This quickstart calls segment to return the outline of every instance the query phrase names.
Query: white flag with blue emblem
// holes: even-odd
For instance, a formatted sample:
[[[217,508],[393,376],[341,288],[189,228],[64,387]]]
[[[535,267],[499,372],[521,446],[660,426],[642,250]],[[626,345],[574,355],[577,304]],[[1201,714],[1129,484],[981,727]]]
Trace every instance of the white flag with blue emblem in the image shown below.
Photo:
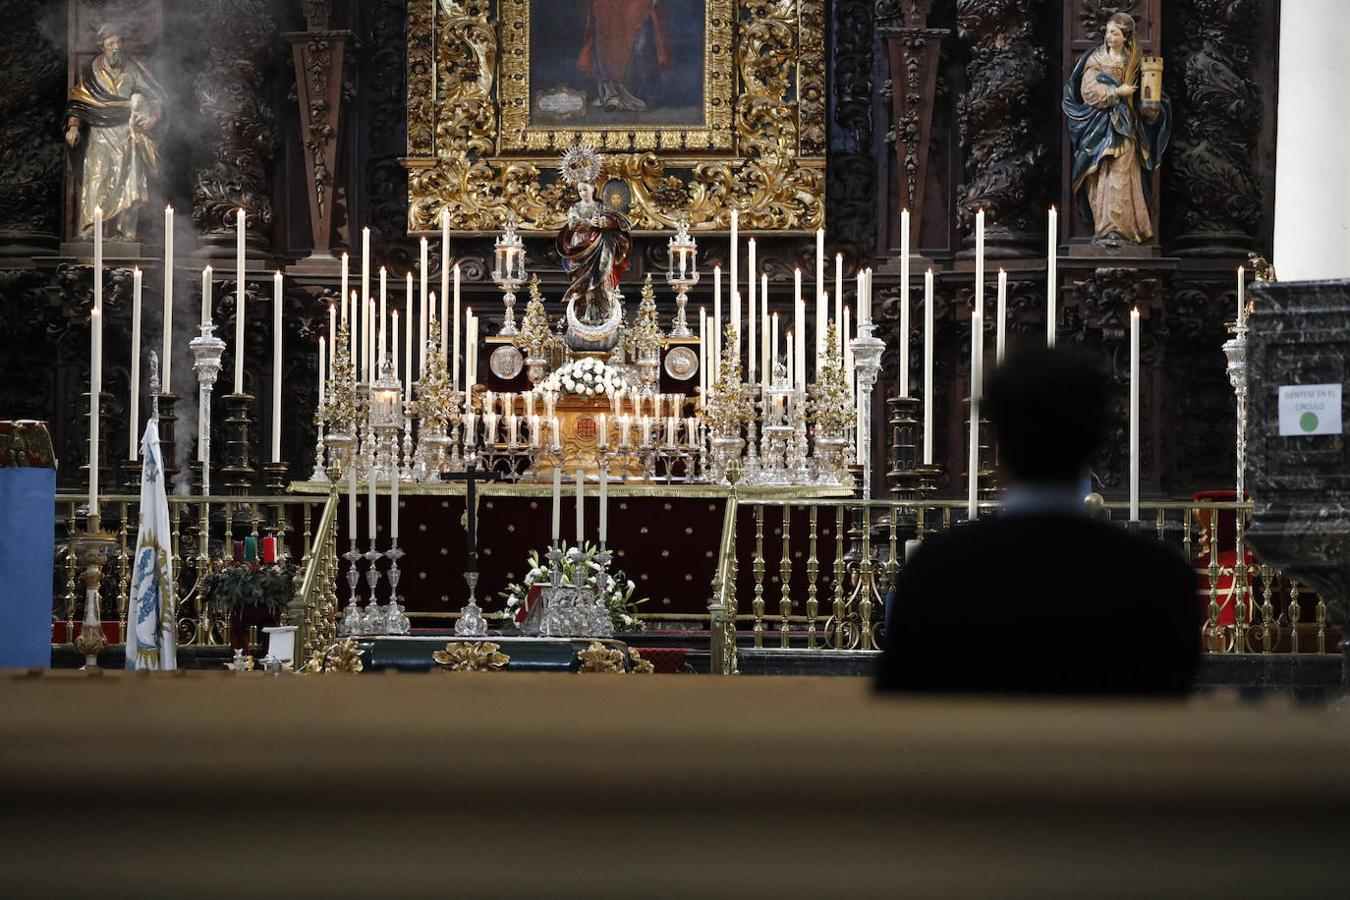
[[[130,599],[131,620],[128,625],[126,643],[126,668],[131,669],[176,669],[176,603],[172,566],[172,537],[157,423],[153,416],[148,422],[141,441],[142,467],[140,515]]]

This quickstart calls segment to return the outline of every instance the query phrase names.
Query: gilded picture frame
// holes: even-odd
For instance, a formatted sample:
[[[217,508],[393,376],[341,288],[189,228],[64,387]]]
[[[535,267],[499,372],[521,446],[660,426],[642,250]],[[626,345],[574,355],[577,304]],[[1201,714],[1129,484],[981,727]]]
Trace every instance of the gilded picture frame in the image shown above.
[[[600,116],[575,115],[576,121],[549,121],[540,112],[541,91],[553,89],[549,108],[566,114],[582,92],[577,85],[532,84],[531,72],[547,71],[531,53],[531,18],[539,0],[409,0],[408,57],[408,116],[409,232],[438,233],[443,209],[455,233],[494,233],[512,210],[522,232],[553,232],[562,226],[575,192],[556,177],[559,155],[574,141],[597,147],[605,153],[605,195],[622,196],[636,233],[652,233],[672,229],[683,212],[693,230],[726,231],[732,207],[740,210],[740,227],[746,231],[809,232],[823,224],[825,188],[824,0],[703,0],[702,118],[668,123],[646,124],[641,110],[625,121],[622,112]],[[549,42],[537,43],[556,55]]]

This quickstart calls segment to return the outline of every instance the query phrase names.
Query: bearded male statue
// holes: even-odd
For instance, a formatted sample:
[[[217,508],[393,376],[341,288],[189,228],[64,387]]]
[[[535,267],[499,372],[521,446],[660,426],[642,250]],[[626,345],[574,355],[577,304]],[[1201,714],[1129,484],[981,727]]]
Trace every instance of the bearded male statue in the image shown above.
[[[165,92],[143,64],[122,50],[122,30],[113,25],[103,25],[97,30],[98,43],[102,52],[84,67],[67,101],[65,141],[72,149],[85,142],[84,166],[78,193],[78,233],[81,238],[92,238],[95,207],[102,207],[106,235],[135,242],[139,208],[149,200],[149,179],[158,167],[158,154],[151,133],[163,115]]]

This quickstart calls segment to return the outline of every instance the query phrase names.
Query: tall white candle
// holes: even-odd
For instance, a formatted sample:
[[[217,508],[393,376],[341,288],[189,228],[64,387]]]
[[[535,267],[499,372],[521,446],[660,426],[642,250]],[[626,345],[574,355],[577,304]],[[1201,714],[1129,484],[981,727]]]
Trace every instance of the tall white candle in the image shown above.
[[[699,312],[699,380],[700,404],[705,403],[707,398],[708,372],[708,366],[707,351],[708,347],[707,334],[707,321],[706,308],[700,305]]]
[[[731,311],[729,320],[734,336],[734,350],[735,358],[739,360],[741,356],[742,323],[741,314],[741,294],[735,287],[733,282],[732,289]]]
[[[769,357],[771,369],[776,368],[776,364],[780,354],[779,337],[779,324],[778,315],[776,312],[771,315],[769,343],[771,349]]]
[[[352,541],[356,541],[357,519],[357,478],[356,473],[357,467],[353,465],[348,465],[348,538]]]
[[[352,382],[358,379],[359,363],[356,353],[359,313],[357,292],[353,290],[350,294],[350,307],[351,313],[350,318],[352,326],[348,333],[347,350],[350,362]]]
[[[864,293],[859,302],[860,310],[858,318],[860,324],[864,322],[871,322],[872,318],[871,313],[872,283],[872,269],[868,268],[864,270]]]
[[[450,217],[448,206],[441,210],[441,264],[440,295],[442,302],[442,308],[440,312],[440,318],[443,328],[453,321],[455,330],[453,336],[442,333],[442,358],[448,360],[450,355],[446,352],[448,346],[456,346],[460,338],[458,331],[459,315],[458,266],[455,266],[455,302],[452,318],[448,313],[446,306],[450,293],[451,254],[450,239]],[[458,384],[458,366],[451,369],[451,377],[454,384]]]
[[[326,372],[328,363],[327,354],[328,343],[325,337],[321,336],[319,340],[318,381],[318,406],[321,410],[324,406],[326,397]]]
[[[236,214],[236,275],[237,297],[235,313],[235,353],[234,394],[243,394],[245,303],[245,243],[246,219],[245,212],[241,207]]]
[[[171,393],[172,350],[172,331],[174,296],[174,246],[173,235],[174,211],[171,205],[165,207],[164,262],[164,277],[161,355],[160,363],[161,391],[164,395]]]
[[[452,349],[450,363],[452,382],[455,386],[461,385],[461,375],[460,348],[461,342],[460,315],[459,268],[457,264],[454,268],[455,282],[452,313],[452,318],[448,321],[452,324],[446,325],[447,320],[442,319],[444,329],[448,327],[452,329],[451,342]],[[442,347],[444,348],[445,336],[443,333],[442,338]]]
[[[975,305],[983,319],[984,303],[985,260],[984,255],[985,231],[985,216],[984,209],[979,209],[976,214],[975,225]]]
[[[479,322],[478,318],[472,314],[472,310],[468,309],[467,321],[466,368],[468,375],[467,386],[471,387],[478,383],[478,332]]]
[[[365,310],[362,314],[362,331],[366,333],[362,340],[362,350],[359,354],[363,364],[362,373],[365,378],[365,382],[369,385],[375,381],[374,367],[375,353],[375,297],[367,297],[362,305]]]
[[[130,419],[128,460],[138,460],[138,446],[140,378],[141,330],[142,306],[142,273],[139,267],[133,267],[132,347],[131,354],[130,395]]]
[[[1140,438],[1139,428],[1140,420],[1140,313],[1138,308],[1133,308],[1130,317],[1130,472],[1129,494],[1130,512],[1130,521],[1135,522],[1140,521],[1139,514]]]
[[[213,289],[213,271],[211,265],[203,267],[201,298],[202,302],[201,323],[205,324],[212,321],[213,309],[212,293]]]
[[[730,235],[729,239],[730,251],[729,282],[733,298],[733,302],[739,289],[738,274],[739,248],[739,211],[732,208],[730,215]],[[737,323],[735,327],[738,333],[740,329],[738,318],[734,309],[731,321]],[[739,343],[736,350],[739,354]]]
[[[370,283],[371,265],[370,234],[370,227],[363,227],[362,234],[361,298],[363,303],[372,296]]]
[[[427,238],[423,236],[420,240],[419,251],[419,284],[420,288],[419,299],[424,307],[427,300],[429,287],[429,247]]]
[[[1005,358],[1007,303],[1007,272],[1001,268],[998,274],[997,291],[996,353],[996,361],[1000,366]]]
[[[99,511],[99,450],[100,428],[99,416],[101,396],[103,293],[103,216],[101,208],[96,206],[94,212],[94,296],[91,317],[90,414],[89,437],[89,491],[88,508],[90,516],[97,516]]]
[[[607,545],[607,531],[608,479],[602,471],[599,481],[599,541],[601,545]]]
[[[855,386],[854,380],[855,376],[853,364],[853,353],[851,345],[851,308],[846,306],[843,309],[842,327],[840,337],[843,349],[842,359],[844,366],[846,379],[848,383],[851,397],[854,396]]]
[[[552,504],[552,519],[551,524],[552,544],[556,546],[560,541],[561,482],[561,465],[556,465],[554,469]]]
[[[378,479],[376,471],[373,467],[367,472],[367,505],[368,535],[371,548],[374,549],[377,529],[376,506],[376,495]]]
[[[795,360],[796,354],[794,338],[793,339],[794,332],[789,331],[786,336],[786,365],[787,383],[796,386],[796,375]]]
[[[391,545],[396,544],[399,536],[399,485],[400,479],[396,470],[391,476],[390,482],[391,496],[391,520],[390,533]]]
[[[798,337],[794,352],[794,360],[795,386],[800,389],[805,387],[806,383],[805,351],[806,345],[806,309],[804,300],[799,290],[794,300],[794,332]]]
[[[762,331],[762,359],[761,357],[763,379],[766,384],[771,380],[774,361],[769,350],[767,331]],[[769,317],[769,309],[767,293],[768,280],[765,274],[761,279],[760,301],[762,314],[761,325],[767,328]]]
[[[826,290],[825,245],[825,232],[823,228],[817,228],[815,235],[816,264],[815,277],[815,289],[818,294]]]
[[[720,344],[722,337],[720,333],[722,298],[722,273],[721,266],[717,264],[714,268],[714,288],[713,325],[709,355],[713,368],[708,377],[709,386],[717,382],[720,371]]]
[[[1056,342],[1057,318],[1057,254],[1058,232],[1058,215],[1055,207],[1051,205],[1048,215],[1047,276],[1047,314],[1046,318],[1047,336],[1047,346],[1054,347]]]
[[[381,338],[383,339],[387,320],[387,267],[381,266],[379,270],[379,309],[378,320]],[[378,376],[378,368],[383,364],[386,348],[382,339],[377,360],[377,378]]]
[[[584,537],[584,485],[583,470],[578,466],[575,477],[576,495],[576,546],[581,547]]]
[[[453,309],[449,309],[446,297],[442,294],[442,307],[441,311],[443,320],[447,315],[452,315],[455,322],[459,321],[458,312],[461,300],[461,270],[457,263],[453,268]],[[450,355],[448,349],[451,336],[443,333],[441,350],[443,359],[448,360]],[[476,362],[475,364],[475,377],[476,375]]]
[[[968,478],[968,518],[972,520],[978,517],[978,487],[980,416],[983,371],[983,314],[982,297],[977,296],[976,305],[972,315],[971,359],[971,375],[969,417]]]
[[[328,305],[329,326],[327,343],[329,355],[326,362],[331,369],[336,350],[336,307],[331,301]]]
[[[756,320],[759,310],[756,300],[756,279],[757,275],[756,242],[754,238],[747,240],[747,255],[748,259],[747,270],[747,299],[748,307],[746,311],[748,321],[746,326],[748,338],[746,347],[747,359],[747,379],[750,384],[754,382],[757,369],[757,358],[759,354],[759,345],[756,339]]]
[[[844,321],[844,254],[834,254],[834,327],[840,327],[840,322]],[[822,278],[818,288],[821,293],[825,293],[825,283]],[[845,338],[840,331],[840,340]],[[817,247],[817,255],[822,249]]]
[[[349,261],[349,257],[348,253],[344,251],[341,255],[341,288],[339,296],[344,305],[342,312],[342,324],[348,324],[346,307],[345,303],[350,291]]]
[[[909,325],[910,317],[910,215],[908,209],[903,209],[901,216],[901,240],[900,279],[901,283],[899,316],[900,324],[900,345],[899,349],[900,377],[900,397],[909,397],[910,366],[909,361],[910,333]]]
[[[1237,270],[1237,323],[1239,327],[1245,326],[1247,318],[1245,296],[1245,267],[1239,266]]]
[[[413,325],[415,314],[413,302],[413,291],[411,275],[409,274],[406,284],[407,290],[405,308],[405,333],[403,338],[406,350],[404,376],[405,400],[410,401],[412,396],[412,388],[414,368],[413,363],[416,347],[414,340],[414,330]]]
[[[399,311],[395,308],[391,313],[391,322],[388,341],[391,346],[390,355],[390,368],[391,374],[396,380],[399,376],[400,349],[401,337],[399,330]]]
[[[924,393],[923,424],[923,464],[927,466],[933,464],[933,418],[935,385],[933,380],[934,282],[933,271],[930,267],[925,274],[924,323],[924,360],[923,389]]]
[[[428,296],[421,296],[419,307],[419,329],[417,333],[417,373],[419,378],[426,374],[426,344],[429,339],[429,301]],[[434,294],[430,296],[434,299]]]
[[[273,383],[272,406],[272,462],[277,463],[281,462],[281,417],[283,372],[282,371],[282,342],[283,275],[278,271],[274,273],[273,334]]]

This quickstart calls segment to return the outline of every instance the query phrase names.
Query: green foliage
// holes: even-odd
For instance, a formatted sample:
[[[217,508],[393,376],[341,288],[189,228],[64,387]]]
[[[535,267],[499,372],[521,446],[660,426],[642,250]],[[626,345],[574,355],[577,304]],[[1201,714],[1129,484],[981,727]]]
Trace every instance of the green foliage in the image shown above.
[[[224,611],[247,606],[267,608],[271,612],[281,612],[292,599],[297,568],[291,564],[261,565],[257,563],[233,563],[217,569],[206,575],[204,593],[208,603]]]

